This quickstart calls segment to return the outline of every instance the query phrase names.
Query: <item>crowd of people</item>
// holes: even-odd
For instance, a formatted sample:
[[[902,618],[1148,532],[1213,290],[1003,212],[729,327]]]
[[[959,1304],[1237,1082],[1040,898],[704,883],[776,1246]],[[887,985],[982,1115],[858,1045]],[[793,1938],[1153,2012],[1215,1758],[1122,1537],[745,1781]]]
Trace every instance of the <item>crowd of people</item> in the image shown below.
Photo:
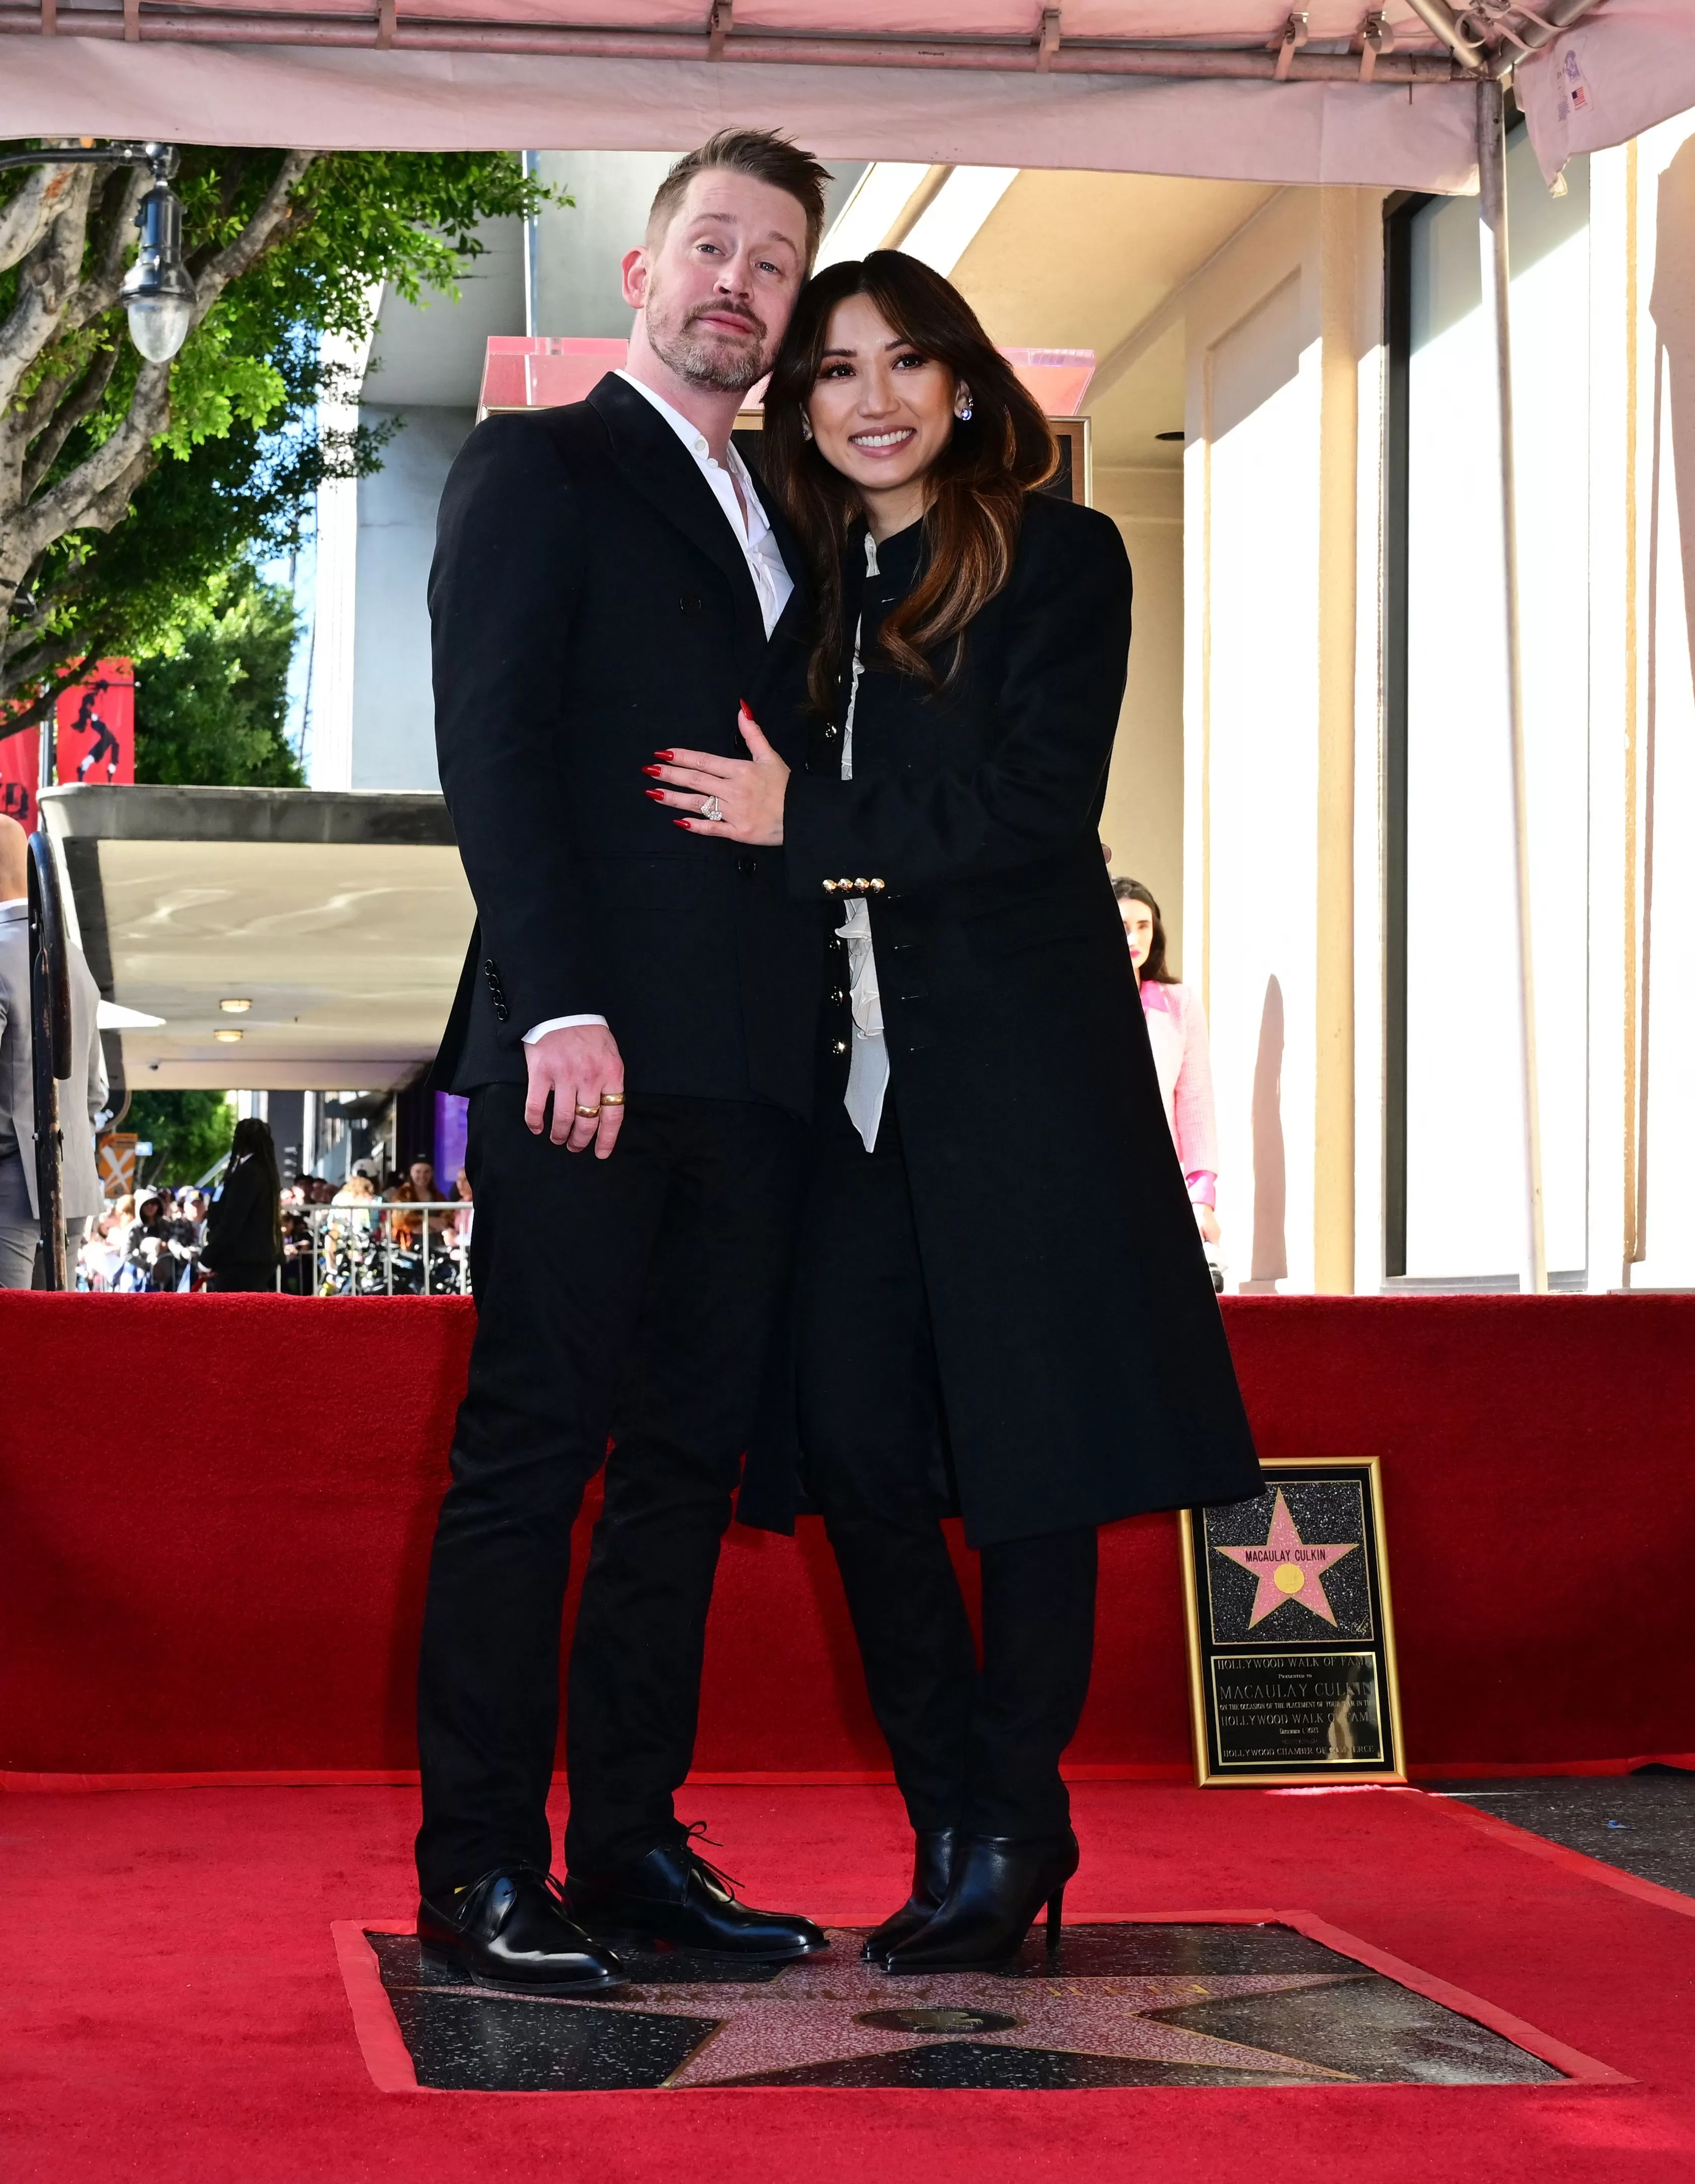
[[[275,1288],[290,1295],[468,1290],[467,1257],[472,1217],[471,1183],[460,1167],[450,1194],[438,1190],[432,1161],[420,1155],[400,1179],[385,1185],[376,1161],[360,1160],[342,1184],[311,1173],[277,1184],[272,1209],[262,1154],[252,1164],[258,1244],[243,1250],[238,1239],[226,1267],[216,1247],[219,1197],[197,1186],[153,1186],[112,1199],[90,1225],[76,1256],[76,1286],[86,1290],[188,1292],[206,1288]],[[266,1124],[246,1127],[270,1136]]]

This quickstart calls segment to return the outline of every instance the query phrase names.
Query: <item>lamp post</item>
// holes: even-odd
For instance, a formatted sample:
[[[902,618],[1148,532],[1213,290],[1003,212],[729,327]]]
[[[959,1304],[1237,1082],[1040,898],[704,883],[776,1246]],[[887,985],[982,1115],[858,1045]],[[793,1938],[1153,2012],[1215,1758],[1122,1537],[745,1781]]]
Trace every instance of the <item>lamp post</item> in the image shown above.
[[[121,285],[120,298],[125,306],[131,342],[144,358],[154,363],[167,363],[180,350],[190,329],[198,298],[194,285],[182,259],[181,203],[170,184],[179,159],[176,146],[164,143],[120,141],[96,146],[81,145],[0,156],[0,170],[69,164],[146,166],[153,184],[142,198],[134,220],[142,234],[137,258]]]

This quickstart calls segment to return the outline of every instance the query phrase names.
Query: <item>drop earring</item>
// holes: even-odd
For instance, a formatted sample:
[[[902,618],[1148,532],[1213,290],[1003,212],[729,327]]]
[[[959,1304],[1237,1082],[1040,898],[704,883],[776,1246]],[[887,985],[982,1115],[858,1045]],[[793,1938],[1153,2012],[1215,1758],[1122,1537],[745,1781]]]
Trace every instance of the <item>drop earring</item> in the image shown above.
[[[962,387],[960,391],[962,398],[955,411],[956,420],[962,423],[971,421],[973,413],[973,407],[970,389]]]
[[[809,443],[812,442],[814,435],[808,418],[803,411],[800,421],[800,431],[804,441]]]

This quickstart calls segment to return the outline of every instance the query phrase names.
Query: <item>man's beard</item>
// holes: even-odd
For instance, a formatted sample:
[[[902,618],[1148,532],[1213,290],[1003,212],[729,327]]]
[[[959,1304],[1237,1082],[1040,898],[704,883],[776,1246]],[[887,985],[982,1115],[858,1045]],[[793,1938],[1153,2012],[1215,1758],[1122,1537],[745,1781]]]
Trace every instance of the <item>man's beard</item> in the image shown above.
[[[725,306],[709,303],[692,309],[674,333],[657,324],[657,315],[650,309],[646,317],[649,344],[665,364],[691,384],[718,392],[741,393],[756,385],[768,369],[765,355],[766,326],[750,310],[738,305],[738,314],[749,320],[748,348],[727,347],[722,333],[705,339],[691,332],[698,320]]]

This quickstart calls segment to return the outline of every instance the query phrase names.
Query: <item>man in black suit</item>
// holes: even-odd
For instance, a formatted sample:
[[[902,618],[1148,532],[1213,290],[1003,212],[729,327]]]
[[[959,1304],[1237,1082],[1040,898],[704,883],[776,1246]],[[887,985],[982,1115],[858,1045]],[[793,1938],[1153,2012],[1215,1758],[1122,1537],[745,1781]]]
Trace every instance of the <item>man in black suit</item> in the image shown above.
[[[811,1921],[739,1905],[673,1816],[672,1797],[691,1763],[706,1610],[783,1279],[812,1077],[824,936],[789,901],[778,852],[740,850],[696,835],[644,792],[643,769],[674,744],[739,755],[738,706],[769,723],[797,717],[806,667],[804,576],[792,539],[729,442],[736,409],[768,367],[821,237],[825,170],[765,132],[727,131],[672,170],[623,274],[636,316],[627,371],[607,376],[582,404],[485,421],[458,457],[443,495],[431,592],[439,772],[479,917],[432,1082],[470,1095],[468,1162],[477,1209],[470,1256],[479,1322],[431,1565],[420,1676],[420,1932],[427,1953],[488,1984],[574,1994],[621,1985],[620,1938],[772,1961],[825,1946]],[[561,1621],[572,1520],[604,1458],[606,1496],[588,1560],[569,1669],[567,1884],[554,1883],[545,1803],[555,1758]]]

